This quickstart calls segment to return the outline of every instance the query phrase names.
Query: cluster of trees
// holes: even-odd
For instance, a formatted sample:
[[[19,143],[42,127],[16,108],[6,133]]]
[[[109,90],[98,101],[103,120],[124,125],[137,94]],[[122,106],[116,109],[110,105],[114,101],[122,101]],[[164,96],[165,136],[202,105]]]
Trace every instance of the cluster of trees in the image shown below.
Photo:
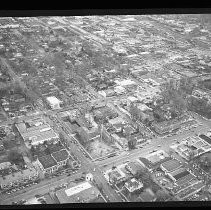
[[[129,150],[135,149],[136,148],[137,140],[134,138],[130,139],[130,137],[128,141],[128,146]]]
[[[201,114],[206,116],[207,118],[211,118],[211,107],[210,103],[209,103],[207,98],[203,97],[202,98],[198,98],[190,96],[188,99],[188,108],[192,111],[197,112]]]
[[[170,82],[163,85],[161,95],[164,101],[164,103],[169,104],[170,104],[173,109],[177,115],[181,115],[185,111],[187,110],[187,105],[186,96],[184,91],[179,85],[179,88],[174,85],[172,80]]]
[[[144,113],[139,110],[134,103],[131,103],[130,107],[129,105],[129,111],[131,115],[133,120],[135,121],[139,121],[138,120],[145,124],[145,125],[150,126],[153,120],[154,119],[153,114],[152,112]]]
[[[25,163],[24,162],[23,157],[21,153],[15,149],[14,149],[10,151],[8,155],[8,160],[12,163],[17,165]]]
[[[77,134],[75,136],[83,146],[86,146],[87,142],[87,140],[88,136],[84,133],[86,132],[81,132],[77,131],[75,133]]]
[[[211,90],[211,80],[210,79],[200,82],[200,85],[205,88]]]
[[[170,195],[163,190],[162,189],[159,189],[159,191],[158,189],[156,193],[157,201],[163,202],[161,201],[165,201],[170,198]]]
[[[209,158],[206,156],[202,156],[199,161],[200,164],[202,168],[206,169],[204,170],[209,170],[211,167],[211,162],[210,158]]]

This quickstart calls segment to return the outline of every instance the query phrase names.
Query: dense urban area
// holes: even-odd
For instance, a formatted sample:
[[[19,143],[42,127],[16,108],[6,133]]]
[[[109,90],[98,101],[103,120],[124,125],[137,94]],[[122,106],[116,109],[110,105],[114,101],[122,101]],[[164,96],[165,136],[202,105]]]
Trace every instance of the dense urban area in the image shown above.
[[[54,204],[75,203],[140,202],[193,201],[211,201],[211,24],[211,15],[182,14],[178,15],[144,15],[44,17],[0,17],[0,205]]]

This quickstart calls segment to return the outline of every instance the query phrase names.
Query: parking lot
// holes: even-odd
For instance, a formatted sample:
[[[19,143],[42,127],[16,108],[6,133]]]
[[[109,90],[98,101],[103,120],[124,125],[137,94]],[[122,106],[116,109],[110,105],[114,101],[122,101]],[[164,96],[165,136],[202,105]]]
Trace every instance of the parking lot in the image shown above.
[[[17,191],[24,190],[24,189],[37,184],[40,182],[38,181],[34,181],[26,184],[21,184],[18,186],[11,189],[6,190],[2,191],[2,194],[5,194],[3,193],[7,194],[11,194]]]

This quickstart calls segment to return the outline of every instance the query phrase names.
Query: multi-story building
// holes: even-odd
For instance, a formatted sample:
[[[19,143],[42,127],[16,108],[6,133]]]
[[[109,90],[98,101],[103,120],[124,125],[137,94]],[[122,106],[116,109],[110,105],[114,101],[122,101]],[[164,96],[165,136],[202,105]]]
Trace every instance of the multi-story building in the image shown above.
[[[60,109],[61,107],[60,106],[62,102],[63,101],[61,101],[54,96],[50,96],[46,98],[46,99],[48,103],[51,108],[51,109],[55,110],[56,109]]]
[[[95,202],[96,199],[101,195],[98,189],[92,185],[88,182],[87,183],[86,181],[79,184],[70,184],[73,186],[71,186],[66,189],[62,189],[57,191],[55,194],[57,198],[61,204],[68,203],[88,203]]]
[[[142,171],[144,167],[140,164],[133,162],[129,162],[125,167],[125,169],[129,171],[134,177],[136,175],[140,172],[138,171]]]
[[[112,184],[117,184],[125,180],[126,176],[125,175],[120,169],[117,168],[109,172],[108,173],[109,180],[108,181]]]
[[[47,122],[43,121],[45,120],[41,118],[36,118],[38,119],[27,120],[23,122],[16,124],[16,126],[24,141],[30,145],[37,145],[44,142],[44,141],[48,141],[55,140],[59,139],[59,135],[56,133],[54,131]]]
[[[63,166],[65,166],[67,164],[70,157],[70,156],[67,150],[65,149],[64,149],[54,152],[51,154],[39,157],[38,158],[36,162],[44,174],[49,174],[53,173]]]
[[[133,193],[138,191],[139,190],[143,188],[143,183],[134,178],[133,178],[129,180],[125,183],[124,187],[125,185],[125,188],[130,192],[128,193]]]

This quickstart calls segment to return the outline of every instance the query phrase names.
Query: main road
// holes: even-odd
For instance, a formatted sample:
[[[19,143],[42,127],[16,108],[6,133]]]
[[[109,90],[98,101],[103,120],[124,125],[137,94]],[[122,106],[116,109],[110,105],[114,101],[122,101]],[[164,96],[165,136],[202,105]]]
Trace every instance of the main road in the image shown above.
[[[129,160],[134,160],[140,157],[144,157],[152,151],[156,149],[159,150],[161,150],[168,151],[173,143],[176,143],[175,140],[179,141],[179,142],[188,137],[192,137],[197,135],[198,133],[202,133],[207,131],[211,129],[210,128],[209,126],[198,126],[197,128],[193,128],[189,130],[184,131],[184,132],[174,136],[162,138],[157,138],[152,140],[150,144],[147,145],[143,148],[139,148],[126,153],[127,154],[121,154],[118,156],[112,157],[102,161],[96,161],[96,164],[103,170],[105,170],[107,168],[111,168],[113,165],[117,165],[125,162]]]

